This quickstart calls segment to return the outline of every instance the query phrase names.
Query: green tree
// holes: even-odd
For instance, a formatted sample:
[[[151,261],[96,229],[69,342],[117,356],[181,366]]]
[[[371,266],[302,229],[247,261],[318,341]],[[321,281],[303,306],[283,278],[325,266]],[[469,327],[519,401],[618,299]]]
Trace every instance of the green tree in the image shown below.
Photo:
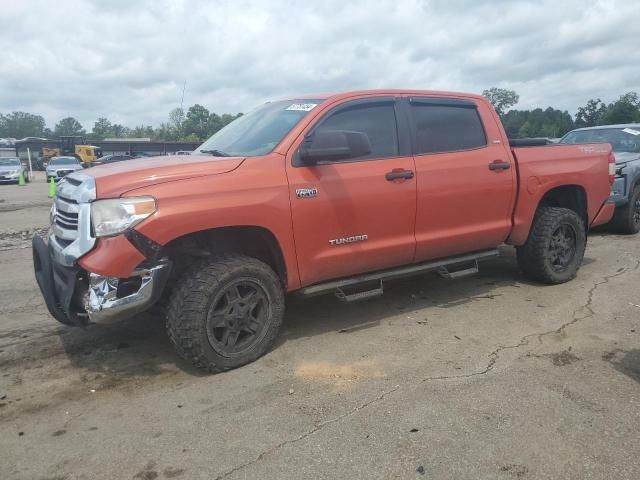
[[[209,132],[211,131],[210,124],[210,113],[208,109],[199,104],[195,104],[188,109],[184,123],[183,135],[188,136],[192,134],[200,140],[202,140],[209,136]]]
[[[153,127],[141,125],[131,129],[131,136],[137,138],[154,138],[155,134]]]
[[[62,119],[55,125],[54,130],[54,136],[58,136],[81,135],[85,133],[85,131],[79,121],[72,117],[67,117]]]
[[[173,130],[171,136],[175,137],[174,140],[176,140],[182,136],[183,132],[183,128],[185,120],[185,111],[181,108],[174,108],[169,114],[169,121],[168,126],[169,130]]]
[[[640,121],[640,99],[636,92],[629,92],[619,97],[619,99],[613,103],[609,105],[603,119],[603,124],[617,124],[630,123]]]
[[[542,137],[546,137],[555,138],[563,135],[574,128],[573,120],[570,114],[566,111],[562,111],[549,107],[545,110],[539,109],[530,110],[511,110],[502,117],[503,124],[509,138]]]
[[[29,137],[45,137],[45,119],[41,116],[19,111],[15,111],[6,115],[0,115],[0,137],[20,138]]]
[[[608,108],[601,99],[597,98],[598,99],[590,99],[584,107],[578,108],[575,121],[575,126],[579,128],[600,125],[603,121]]]
[[[113,127],[111,123],[108,119],[104,117],[99,117],[95,122],[92,131],[92,136],[97,139],[101,139],[108,138],[113,136]]]
[[[112,133],[114,137],[118,138],[122,138],[130,136],[130,129],[127,127],[120,124],[113,124],[112,127]]]
[[[175,129],[170,123],[162,122],[159,127],[155,129],[153,139],[160,141],[175,141],[179,139],[179,138]]]
[[[492,104],[499,115],[501,116],[509,109],[517,104],[519,100],[519,96],[515,91],[511,90],[494,87],[483,91],[482,95],[486,97]]]

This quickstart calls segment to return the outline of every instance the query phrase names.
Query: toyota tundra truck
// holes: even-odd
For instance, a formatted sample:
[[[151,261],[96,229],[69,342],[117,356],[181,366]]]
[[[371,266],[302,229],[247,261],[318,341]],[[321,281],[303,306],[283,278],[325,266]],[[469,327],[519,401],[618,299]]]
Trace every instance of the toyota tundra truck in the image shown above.
[[[158,303],[166,314],[167,333],[179,355],[198,367],[214,372],[235,368],[259,358],[272,346],[284,319],[285,294],[295,292],[304,296],[333,293],[346,302],[382,294],[384,281],[434,270],[451,279],[477,271],[477,260],[497,254],[501,244],[514,245],[522,274],[541,283],[558,284],[574,278],[584,256],[588,228],[610,221],[615,207],[609,200],[615,173],[615,159],[608,143],[512,147],[492,105],[482,96],[446,92],[383,90],[296,97],[264,104],[216,133],[189,156],[145,158],[85,169],[61,179],[51,209],[49,238],[33,237],[35,276],[51,316],[71,327],[119,320],[139,314]]]

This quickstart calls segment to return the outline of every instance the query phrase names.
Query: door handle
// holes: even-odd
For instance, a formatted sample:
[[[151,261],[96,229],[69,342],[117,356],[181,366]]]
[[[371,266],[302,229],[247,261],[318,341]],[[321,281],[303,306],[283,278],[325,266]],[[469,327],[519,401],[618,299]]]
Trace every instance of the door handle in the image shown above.
[[[397,170],[393,170],[385,174],[386,181],[392,181],[400,179],[412,179],[415,175],[413,171],[409,170],[403,170],[399,169]]]
[[[491,163],[488,165],[489,169],[493,171],[506,170],[510,168],[511,164],[507,162],[504,162],[500,160],[495,160],[495,161]]]

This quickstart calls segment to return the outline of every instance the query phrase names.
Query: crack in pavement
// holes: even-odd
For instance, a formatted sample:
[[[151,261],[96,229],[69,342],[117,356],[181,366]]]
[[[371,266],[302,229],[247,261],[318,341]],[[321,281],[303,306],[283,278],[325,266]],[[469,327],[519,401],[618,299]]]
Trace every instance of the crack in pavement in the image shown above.
[[[568,327],[580,321],[593,317],[594,313],[592,306],[594,294],[598,287],[609,282],[610,279],[620,276],[628,272],[630,268],[624,267],[613,274],[604,276],[602,281],[597,282],[588,290],[586,302],[575,310],[570,321],[563,324],[558,328],[539,333],[534,333],[524,336],[517,344],[504,346],[498,346],[498,348],[489,354],[489,361],[486,367],[479,371],[468,374],[463,374],[447,376],[427,377],[422,380],[424,382],[436,380],[443,380],[465,378],[470,378],[475,376],[484,375],[492,371],[502,352],[506,350],[519,348],[528,345],[531,338],[536,337],[541,345],[542,343],[542,337],[553,334],[560,334]],[[631,270],[637,270],[640,266],[640,259]],[[585,312],[581,317],[580,312]]]
[[[312,429],[292,439],[286,440],[264,451],[252,460],[231,469],[217,476],[215,480],[220,480],[246,468],[262,460],[267,455],[287,445],[295,443],[304,439],[318,432],[327,426],[338,422],[382,400],[387,396],[395,392],[401,388],[401,385],[396,385],[395,387],[383,392],[371,400],[357,406],[346,413],[332,419],[319,423]]]
[[[421,382],[466,378],[484,375],[492,371],[500,358],[500,354],[506,350],[515,349],[529,345],[530,339],[536,337],[541,344],[544,336],[561,333],[570,326],[595,315],[592,305],[596,290],[602,285],[608,283],[610,279],[620,276],[631,270],[637,270],[640,266],[640,259],[633,268],[624,267],[613,274],[604,276],[602,280],[594,283],[592,287],[588,290],[586,302],[573,311],[572,319],[557,328],[539,333],[534,333],[524,336],[517,344],[504,346],[500,346],[490,353],[488,363],[482,370],[466,374],[446,376],[426,377]],[[259,462],[266,456],[287,445],[293,444],[313,435],[327,426],[341,421],[374,404],[383,400],[388,396],[403,388],[408,383],[405,383],[383,392],[371,400],[359,405],[342,415],[318,424],[312,429],[303,433],[292,439],[286,440],[262,452],[252,460],[237,466],[217,476],[215,480],[220,480]]]

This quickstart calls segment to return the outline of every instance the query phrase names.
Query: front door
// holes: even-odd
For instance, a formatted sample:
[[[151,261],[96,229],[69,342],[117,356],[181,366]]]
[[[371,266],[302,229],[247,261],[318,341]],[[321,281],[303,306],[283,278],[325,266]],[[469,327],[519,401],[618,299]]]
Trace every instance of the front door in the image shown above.
[[[414,161],[409,152],[410,145],[403,145],[399,139],[395,99],[385,98],[352,101],[333,108],[308,130],[307,137],[318,132],[339,130],[361,132],[367,135],[370,143],[370,153],[359,157],[328,161],[320,161],[314,165],[304,165],[297,161],[298,147],[291,149],[287,158],[287,174],[289,179],[294,235],[300,276],[303,286],[360,273],[412,263],[415,251],[416,180],[414,174]]]

